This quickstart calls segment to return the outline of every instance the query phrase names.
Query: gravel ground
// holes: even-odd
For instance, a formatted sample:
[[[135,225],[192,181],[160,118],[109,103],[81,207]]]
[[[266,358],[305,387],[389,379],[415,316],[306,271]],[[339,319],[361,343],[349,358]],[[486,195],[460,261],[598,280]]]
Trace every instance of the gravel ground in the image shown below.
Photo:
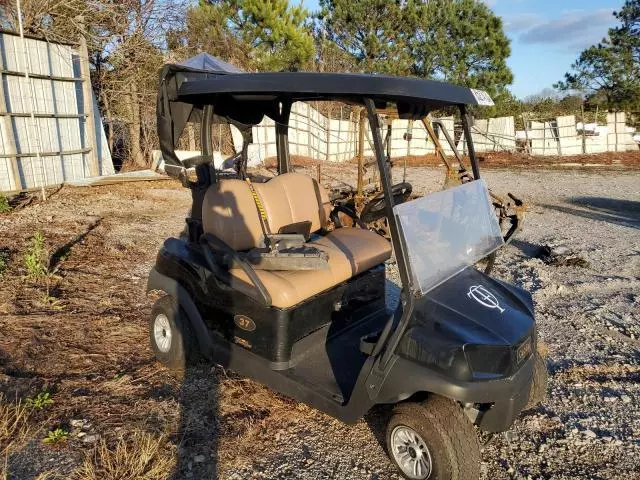
[[[640,192],[638,173],[626,174],[540,170],[536,171],[489,170],[482,175],[495,193],[512,191],[529,203],[525,228],[512,243],[501,251],[493,274],[532,292],[535,301],[540,338],[548,346],[549,388],[546,404],[522,414],[508,435],[483,436],[483,477],[492,479],[523,478],[554,478],[631,479],[640,477]],[[315,478],[374,479],[398,478],[379,443],[383,413],[377,412],[350,428],[313,414],[312,420],[285,432],[271,454],[255,459],[250,465],[227,473],[229,478]],[[542,245],[565,246],[588,262],[588,266],[550,266],[535,257]],[[420,194],[437,189],[441,181],[437,171],[424,168],[415,168],[408,171],[408,180]],[[399,290],[397,285],[390,284],[388,300],[393,303]],[[388,278],[397,284],[398,276],[393,265],[388,265]],[[396,180],[402,172],[394,172]]]
[[[0,391],[7,399],[51,391],[55,403],[36,416],[25,447],[13,452],[8,460],[8,479],[30,479],[53,468],[60,478],[67,478],[92,450],[76,430],[85,429],[110,444],[142,431],[158,439],[161,455],[177,459],[175,467],[159,478],[284,479],[399,479],[381,446],[387,409],[377,409],[351,427],[221,369],[201,364],[179,379],[155,362],[147,342],[147,323],[151,302],[143,291],[146,276],[162,239],[181,230],[189,195],[174,182],[155,183],[63,190],[44,204],[36,204],[0,217],[0,246],[12,255],[0,286]],[[483,478],[640,479],[640,171],[538,170],[529,169],[486,169],[483,177],[496,193],[514,192],[530,204],[524,231],[499,254],[494,274],[531,291],[535,299],[540,338],[548,345],[549,395],[546,403],[521,415],[508,435],[483,436]],[[61,303],[43,307],[35,287],[26,282],[20,260],[35,229],[43,230],[51,251],[63,246],[56,266],[60,291],[52,292]],[[417,194],[438,189],[442,178],[441,169],[409,168],[408,178]],[[572,251],[586,262],[581,266],[551,266],[536,257],[542,245]],[[59,425],[70,429],[71,439],[53,448],[40,442],[47,430]],[[388,265],[388,301],[393,304],[399,292],[394,264]],[[336,178],[356,178],[353,167],[322,169]]]

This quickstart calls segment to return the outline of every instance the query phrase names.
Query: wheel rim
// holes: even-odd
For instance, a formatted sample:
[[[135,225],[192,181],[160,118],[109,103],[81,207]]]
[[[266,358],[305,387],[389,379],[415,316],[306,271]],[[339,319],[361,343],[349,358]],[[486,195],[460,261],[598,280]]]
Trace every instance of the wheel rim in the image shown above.
[[[416,431],[409,427],[405,426],[396,426],[392,432],[390,441],[393,456],[396,462],[404,474],[411,479],[418,480],[424,480],[430,478],[432,471],[432,460],[429,449],[423,439]]]
[[[154,324],[154,339],[157,347],[160,351],[164,353],[168,352],[171,346],[172,336],[171,326],[169,320],[167,316],[163,314],[159,314],[155,317]]]

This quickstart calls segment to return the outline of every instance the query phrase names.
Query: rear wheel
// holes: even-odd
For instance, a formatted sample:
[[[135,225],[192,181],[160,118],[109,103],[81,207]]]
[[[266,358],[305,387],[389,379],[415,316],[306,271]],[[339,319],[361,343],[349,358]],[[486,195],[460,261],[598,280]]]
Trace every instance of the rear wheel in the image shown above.
[[[424,403],[405,403],[397,405],[387,427],[387,447],[390,457],[406,478],[413,480],[473,480],[480,477],[480,453],[478,440],[473,426],[457,403],[442,397],[434,396]]]
[[[165,296],[156,301],[152,309],[149,326],[150,342],[156,358],[167,367],[176,370],[181,370],[185,368],[189,359],[194,358],[195,348],[193,336],[186,316],[174,298],[170,296]]]

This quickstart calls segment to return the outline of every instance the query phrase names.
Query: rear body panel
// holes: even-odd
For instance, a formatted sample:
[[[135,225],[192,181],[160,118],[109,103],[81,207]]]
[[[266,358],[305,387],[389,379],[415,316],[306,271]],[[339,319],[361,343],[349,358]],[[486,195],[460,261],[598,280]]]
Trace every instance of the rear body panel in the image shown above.
[[[385,271],[383,264],[290,308],[284,309],[266,306],[217,280],[209,269],[199,245],[173,238],[167,240],[158,254],[156,262],[156,271],[178,281],[191,295],[207,327],[233,342],[265,358],[273,369],[285,369],[289,367],[292,347],[297,341],[329,323],[336,332],[372,312],[385,311]]]

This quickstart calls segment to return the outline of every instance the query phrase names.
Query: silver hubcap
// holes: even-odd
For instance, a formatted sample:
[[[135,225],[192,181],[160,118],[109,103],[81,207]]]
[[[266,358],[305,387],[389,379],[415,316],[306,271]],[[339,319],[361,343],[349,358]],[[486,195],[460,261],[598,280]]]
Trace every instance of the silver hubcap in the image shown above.
[[[155,317],[154,323],[154,336],[156,345],[159,350],[164,353],[168,352],[171,346],[172,336],[171,328],[170,323],[166,315],[160,314]]]
[[[432,471],[432,461],[430,453],[424,441],[417,432],[410,428],[405,426],[396,426],[392,432],[390,441],[393,455],[396,462],[404,474],[411,479],[420,480],[428,479],[431,475]]]

